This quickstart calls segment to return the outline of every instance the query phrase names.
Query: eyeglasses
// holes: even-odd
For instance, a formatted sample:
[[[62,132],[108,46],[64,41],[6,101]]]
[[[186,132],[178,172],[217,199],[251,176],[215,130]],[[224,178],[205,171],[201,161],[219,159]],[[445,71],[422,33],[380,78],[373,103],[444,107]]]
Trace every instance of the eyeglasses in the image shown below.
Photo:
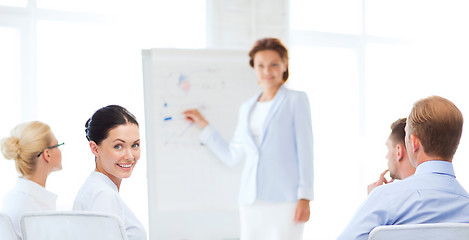
[[[62,143],[60,143],[56,145],[51,146],[43,149],[37,156],[37,157],[41,157],[40,156],[46,149],[50,149],[58,147],[65,144],[64,143],[63,141]]]

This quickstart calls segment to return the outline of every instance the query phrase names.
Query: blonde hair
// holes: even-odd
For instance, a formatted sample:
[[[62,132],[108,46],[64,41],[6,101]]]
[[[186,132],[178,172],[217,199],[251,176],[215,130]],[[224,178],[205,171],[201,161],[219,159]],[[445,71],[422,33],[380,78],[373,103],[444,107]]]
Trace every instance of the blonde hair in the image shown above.
[[[24,123],[18,125],[12,129],[10,136],[1,140],[1,149],[3,156],[7,159],[11,159],[15,160],[16,169],[22,176],[28,176],[32,174],[36,167],[37,156],[43,149],[48,147],[52,140],[52,136],[50,128],[47,124],[37,121],[30,122]]]

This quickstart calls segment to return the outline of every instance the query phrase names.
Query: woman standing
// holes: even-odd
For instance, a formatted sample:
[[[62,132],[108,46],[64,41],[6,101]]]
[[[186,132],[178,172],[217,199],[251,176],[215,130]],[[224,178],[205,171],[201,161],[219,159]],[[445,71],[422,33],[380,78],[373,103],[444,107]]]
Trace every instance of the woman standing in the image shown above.
[[[73,210],[92,211],[116,214],[123,223],[129,240],[146,240],[146,232],[143,226],[137,218],[122,200],[119,194],[119,191],[122,179],[130,177],[133,169],[140,157],[140,147],[139,126],[137,121],[134,116],[123,107],[115,105],[109,105],[98,110],[88,120],[85,125],[86,138],[88,139],[90,148],[95,157],[96,166],[81,188],[75,200]]]
[[[8,215],[13,223],[18,237],[21,237],[20,216],[24,213],[30,212],[55,210],[57,195],[45,189],[47,179],[50,173],[62,169],[61,161],[62,159],[61,152],[58,147],[65,143],[59,143],[47,124],[38,121],[34,121],[17,125],[11,132],[11,136],[7,138],[2,139],[1,144],[2,155],[7,159],[14,159],[16,168],[20,176],[17,181],[15,189],[8,193],[3,200],[3,207],[2,211]]]
[[[232,167],[245,157],[246,161],[242,176],[239,197],[241,220],[241,240],[302,239],[304,224],[309,218],[310,214],[309,201],[313,199],[313,140],[309,101],[305,93],[287,89],[284,85],[288,78],[288,52],[286,48],[277,38],[265,38],[257,41],[249,53],[251,66],[255,70],[258,83],[263,90],[240,106],[238,123],[232,142],[227,143],[221,136],[196,109],[187,110],[184,114],[188,120],[194,122],[203,129],[200,137],[201,141],[225,163]]]

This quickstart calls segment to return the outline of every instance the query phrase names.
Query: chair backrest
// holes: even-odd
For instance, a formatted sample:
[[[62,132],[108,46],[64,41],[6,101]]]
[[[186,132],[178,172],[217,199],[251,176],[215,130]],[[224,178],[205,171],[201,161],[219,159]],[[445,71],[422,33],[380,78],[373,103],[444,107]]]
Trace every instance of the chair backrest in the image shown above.
[[[426,224],[419,224],[399,225],[395,225],[379,226],[375,228],[371,231],[369,235],[368,240],[434,240],[469,240],[469,223],[430,223]]]
[[[128,240],[122,222],[115,215],[101,213],[81,211],[49,211],[47,212],[39,212],[27,213],[21,216],[20,222],[23,240],[84,240]]]
[[[1,213],[0,214],[0,239],[3,240],[17,240],[18,238],[13,225],[10,219],[7,214]]]

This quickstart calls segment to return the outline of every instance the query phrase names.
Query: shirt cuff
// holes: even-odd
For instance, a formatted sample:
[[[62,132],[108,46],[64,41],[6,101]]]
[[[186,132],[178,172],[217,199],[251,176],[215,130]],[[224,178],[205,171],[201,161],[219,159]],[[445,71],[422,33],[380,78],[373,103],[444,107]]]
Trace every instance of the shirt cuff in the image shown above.
[[[312,201],[314,198],[314,193],[313,189],[299,188],[297,193],[298,195],[298,199],[306,199]]]
[[[201,139],[201,144],[206,144],[210,137],[213,133],[216,130],[209,124],[204,128],[199,136],[200,141]]]

